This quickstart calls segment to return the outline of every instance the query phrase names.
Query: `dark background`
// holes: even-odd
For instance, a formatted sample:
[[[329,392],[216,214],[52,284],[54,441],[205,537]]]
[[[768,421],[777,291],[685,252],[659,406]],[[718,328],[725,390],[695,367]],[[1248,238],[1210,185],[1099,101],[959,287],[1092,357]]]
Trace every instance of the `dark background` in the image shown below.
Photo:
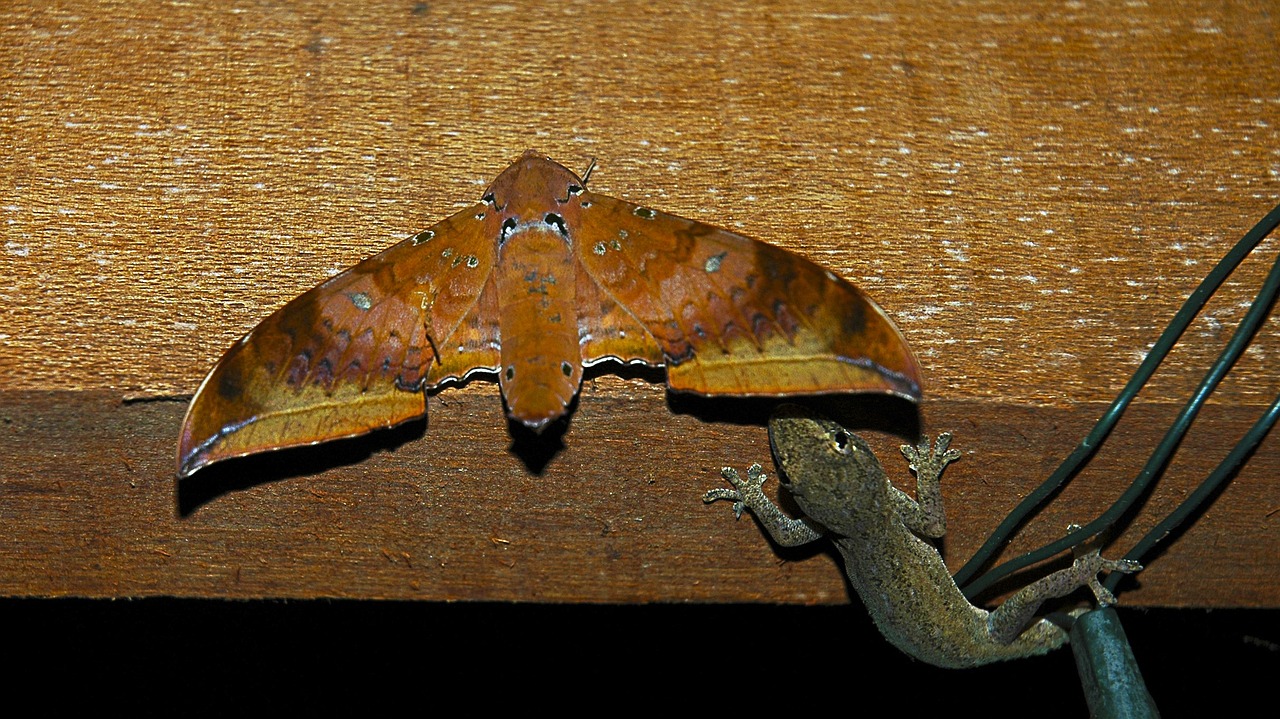
[[[703,704],[733,713],[772,708],[819,715],[830,702],[839,715],[884,715],[889,715],[1087,716],[1069,648],[1044,657],[968,670],[942,670],[911,660],[884,642],[859,606],[689,605],[577,605],[323,601],[224,601],[157,599],[128,601],[11,599],[0,602],[9,658],[23,658],[6,672],[11,697],[30,695],[59,705],[82,699],[97,711],[117,705],[143,714],[332,711],[348,705],[360,714],[470,712],[482,709],[550,709],[608,715],[639,710],[674,711]],[[1280,624],[1273,610],[1125,610],[1118,611],[1150,690],[1164,716],[1233,715],[1274,706],[1280,666]]]

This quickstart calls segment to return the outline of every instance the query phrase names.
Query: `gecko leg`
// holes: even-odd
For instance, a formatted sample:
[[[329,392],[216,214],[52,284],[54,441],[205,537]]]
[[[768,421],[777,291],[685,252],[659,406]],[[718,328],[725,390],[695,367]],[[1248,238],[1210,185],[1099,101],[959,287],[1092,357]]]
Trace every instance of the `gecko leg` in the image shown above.
[[[961,457],[959,450],[950,449],[951,433],[941,433],[931,448],[926,436],[918,446],[900,445],[900,451],[909,463],[909,468],[916,473],[917,481],[916,498],[914,502],[905,494],[895,488],[891,494],[897,511],[906,527],[919,535],[937,539],[946,533],[945,511],[943,506],[940,483],[941,476],[947,465]]]
[[[1098,581],[1098,574],[1103,571],[1115,571],[1131,573],[1141,570],[1141,565],[1131,560],[1110,560],[1101,557],[1098,548],[1076,557],[1072,566],[1055,572],[1027,586],[1013,595],[988,616],[988,627],[994,641],[1005,645],[1014,640],[1045,600],[1066,595],[1083,586],[1090,588],[1099,604],[1104,605],[1115,604],[1116,598]]]
[[[743,480],[736,470],[727,466],[721,470],[722,477],[733,485],[734,489],[716,488],[704,493],[703,501],[708,504],[718,500],[734,501],[733,508],[739,519],[744,509],[749,509],[778,544],[784,546],[798,546],[820,539],[825,533],[821,526],[804,520],[789,517],[763,493],[762,487],[767,476],[760,464],[753,464],[748,468],[747,479]]]

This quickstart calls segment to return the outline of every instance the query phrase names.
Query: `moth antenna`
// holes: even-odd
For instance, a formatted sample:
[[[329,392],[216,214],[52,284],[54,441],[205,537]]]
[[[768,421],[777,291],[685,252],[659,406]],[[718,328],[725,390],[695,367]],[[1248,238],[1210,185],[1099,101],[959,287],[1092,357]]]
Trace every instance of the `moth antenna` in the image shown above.
[[[587,168],[586,169],[581,178],[582,183],[584,187],[586,186],[590,176],[596,167],[596,159],[592,157]]]

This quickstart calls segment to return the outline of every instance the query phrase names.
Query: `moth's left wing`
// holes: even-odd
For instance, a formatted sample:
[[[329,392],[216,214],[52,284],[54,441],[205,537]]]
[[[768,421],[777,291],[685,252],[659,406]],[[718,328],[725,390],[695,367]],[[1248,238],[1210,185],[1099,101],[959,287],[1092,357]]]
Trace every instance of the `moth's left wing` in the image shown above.
[[[498,363],[497,313],[482,296],[494,266],[496,225],[476,209],[468,209],[364,261],[287,303],[232,346],[203,381],[188,410],[179,440],[179,476],[187,476],[204,465],[227,458],[358,435],[425,415],[424,390],[476,370],[496,370]]]

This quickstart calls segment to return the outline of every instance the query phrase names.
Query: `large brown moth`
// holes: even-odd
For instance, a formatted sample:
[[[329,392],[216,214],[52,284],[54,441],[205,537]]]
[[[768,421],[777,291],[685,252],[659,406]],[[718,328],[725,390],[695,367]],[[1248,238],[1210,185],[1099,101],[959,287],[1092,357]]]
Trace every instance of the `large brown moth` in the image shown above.
[[[579,176],[531,149],[496,177],[478,203],[364,261],[287,303],[233,345],[211,371],[193,398],[181,430],[179,476],[226,458],[359,435],[424,416],[426,392],[480,373],[496,374],[510,417],[536,430],[563,415],[580,388],[584,368],[607,360],[664,368],[670,390],[708,395],[779,396],[843,392],[887,393],[914,400],[920,397],[919,367],[903,338],[884,312],[854,285],[799,255],[722,229],[591,192]]]

